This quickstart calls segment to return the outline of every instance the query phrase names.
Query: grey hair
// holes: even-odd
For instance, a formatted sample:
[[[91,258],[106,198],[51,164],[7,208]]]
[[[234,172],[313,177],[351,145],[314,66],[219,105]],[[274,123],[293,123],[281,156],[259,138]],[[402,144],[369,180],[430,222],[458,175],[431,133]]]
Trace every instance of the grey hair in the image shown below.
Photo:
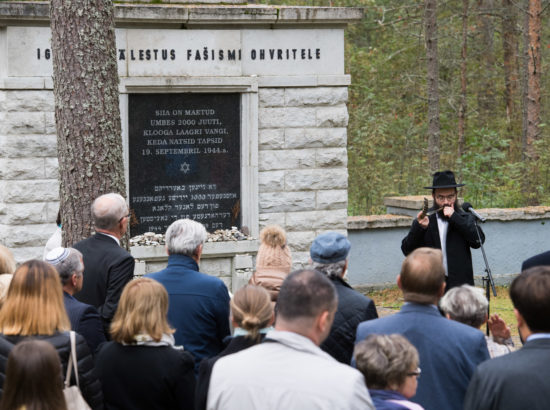
[[[325,264],[313,261],[312,261],[310,265],[311,269],[316,270],[330,277],[341,277],[344,271],[347,260],[343,260],[333,263]]]
[[[440,301],[440,307],[443,312],[449,315],[452,319],[475,328],[479,328],[486,320],[487,314],[488,302],[481,289],[468,285],[463,285],[449,290]]]
[[[166,246],[170,255],[177,254],[189,256],[193,256],[198,246],[205,242],[207,235],[204,225],[198,222],[188,219],[181,219],[172,223],[168,228],[166,232]]]
[[[394,389],[400,387],[405,382],[408,372],[419,366],[419,356],[417,350],[404,336],[397,334],[385,335],[373,334],[357,344],[354,349],[354,354],[357,369],[364,375],[367,386],[371,389]]]
[[[119,222],[128,212],[128,207],[124,198],[120,195],[116,193],[109,193],[100,196],[93,201],[91,208],[92,217],[96,228],[108,230],[114,228]]]
[[[72,248],[66,248],[69,252],[68,256],[64,259],[57,263],[57,264],[47,260],[45,261],[54,266],[58,273],[62,284],[64,286],[68,283],[72,275],[76,273],[78,277],[83,274],[84,266],[82,260],[83,256],[81,252],[76,249]]]

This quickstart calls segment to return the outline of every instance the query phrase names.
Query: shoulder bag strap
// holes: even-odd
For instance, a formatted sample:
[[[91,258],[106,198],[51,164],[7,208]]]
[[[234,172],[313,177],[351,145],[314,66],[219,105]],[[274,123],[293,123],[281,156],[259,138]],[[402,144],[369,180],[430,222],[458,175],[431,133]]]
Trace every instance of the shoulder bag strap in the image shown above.
[[[77,364],[76,343],[76,334],[75,332],[71,330],[70,332],[70,336],[71,348],[69,361],[68,366],[69,382],[70,384],[70,372],[69,368],[71,367],[71,363],[72,361],[72,366],[74,369],[75,377],[77,386],[80,388],[79,385],[79,380]]]

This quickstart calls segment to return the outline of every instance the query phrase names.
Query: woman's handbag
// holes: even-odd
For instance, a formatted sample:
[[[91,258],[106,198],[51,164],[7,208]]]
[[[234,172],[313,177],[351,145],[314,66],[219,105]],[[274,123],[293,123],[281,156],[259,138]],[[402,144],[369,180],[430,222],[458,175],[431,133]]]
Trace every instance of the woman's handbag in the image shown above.
[[[79,386],[79,381],[77,364],[76,345],[75,338],[76,340],[75,331],[70,331],[70,339],[71,349],[67,367],[67,371],[63,391],[68,410],[91,410],[91,407],[87,404],[82,395]],[[76,385],[70,386],[71,373],[73,368],[75,373]]]

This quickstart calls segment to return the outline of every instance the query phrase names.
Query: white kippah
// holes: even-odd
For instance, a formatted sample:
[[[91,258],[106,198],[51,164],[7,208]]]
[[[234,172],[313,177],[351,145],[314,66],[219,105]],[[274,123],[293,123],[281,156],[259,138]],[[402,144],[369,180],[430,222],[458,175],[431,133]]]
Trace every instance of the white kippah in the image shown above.
[[[65,260],[69,255],[69,249],[61,247],[59,247],[52,249],[46,256],[45,261],[55,266]]]

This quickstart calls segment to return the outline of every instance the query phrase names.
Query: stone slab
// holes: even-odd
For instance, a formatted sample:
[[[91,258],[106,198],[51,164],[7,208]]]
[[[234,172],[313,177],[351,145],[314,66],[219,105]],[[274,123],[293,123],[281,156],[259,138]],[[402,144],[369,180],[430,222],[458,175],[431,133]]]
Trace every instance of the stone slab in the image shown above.
[[[119,77],[188,76],[273,76],[333,76],[344,75],[344,46],[343,29],[289,28],[267,29],[220,29],[206,30],[144,29],[116,28],[116,43]],[[41,77],[50,78],[53,71],[51,45],[51,32],[49,27],[30,27],[8,26],[6,30],[7,44],[7,77]]]
[[[179,0],[165,0],[160,3],[173,3],[169,4],[115,4],[115,21],[117,25],[138,23],[145,24],[183,25],[188,24],[216,24],[223,20],[227,24],[287,24],[291,23],[308,25],[319,24],[335,24],[342,25],[360,21],[363,15],[363,9],[359,7],[311,7],[289,6],[259,5],[226,5],[222,4],[210,5],[184,4]],[[0,24],[7,24],[16,20],[45,24],[49,23],[49,3],[44,1],[24,2],[12,2],[2,1],[0,5]],[[232,3],[237,0],[228,0],[227,3]],[[208,3],[212,0],[207,0],[202,3]]]

